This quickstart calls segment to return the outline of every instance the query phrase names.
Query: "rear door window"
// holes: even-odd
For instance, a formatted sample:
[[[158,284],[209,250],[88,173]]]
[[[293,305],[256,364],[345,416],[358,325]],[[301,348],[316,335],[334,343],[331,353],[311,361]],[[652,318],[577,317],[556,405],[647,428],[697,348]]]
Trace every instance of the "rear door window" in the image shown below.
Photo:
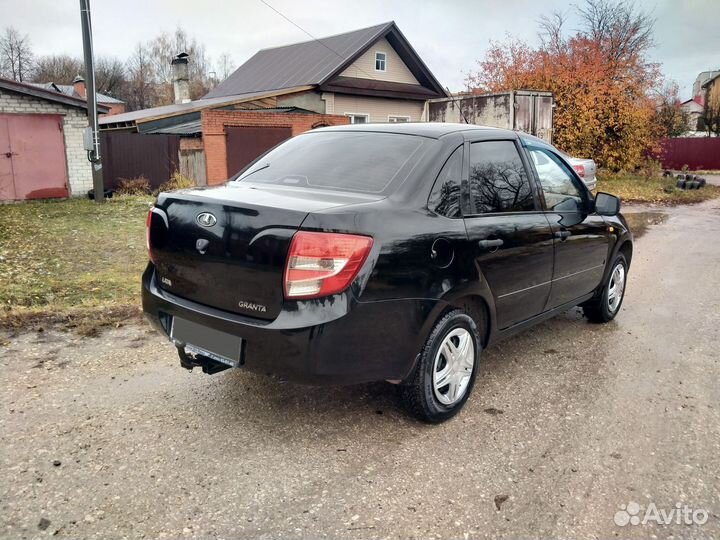
[[[250,168],[239,175],[236,181],[372,193],[379,194],[390,190],[392,185],[397,185],[405,179],[430,139],[408,135],[371,132],[321,132],[301,135],[282,144],[254,163]]]
[[[535,206],[531,184],[516,146],[513,141],[484,141],[470,144],[470,169],[469,173],[470,209],[471,214],[516,212],[535,211]]]

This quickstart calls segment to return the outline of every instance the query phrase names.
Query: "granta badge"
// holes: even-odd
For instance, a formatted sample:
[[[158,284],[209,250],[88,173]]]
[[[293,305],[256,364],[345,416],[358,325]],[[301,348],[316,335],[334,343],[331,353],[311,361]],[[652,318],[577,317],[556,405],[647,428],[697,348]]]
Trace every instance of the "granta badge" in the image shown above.
[[[210,227],[214,226],[217,222],[216,217],[211,213],[207,212],[203,212],[196,216],[196,220],[198,224],[204,227]]]
[[[254,303],[241,300],[237,303],[240,308],[254,311],[261,313],[266,313],[266,306],[259,304]]]

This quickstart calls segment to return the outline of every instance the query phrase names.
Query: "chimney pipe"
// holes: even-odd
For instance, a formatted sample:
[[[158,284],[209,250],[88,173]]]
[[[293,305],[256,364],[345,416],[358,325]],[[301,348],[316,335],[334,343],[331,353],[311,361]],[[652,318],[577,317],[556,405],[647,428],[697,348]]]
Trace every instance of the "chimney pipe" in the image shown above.
[[[175,104],[187,103],[191,101],[190,96],[188,66],[188,59],[189,55],[185,52],[181,52],[173,58],[171,63],[173,68],[173,84]]]
[[[78,74],[73,80],[72,83],[75,92],[82,98],[86,98],[86,87],[84,78]]]

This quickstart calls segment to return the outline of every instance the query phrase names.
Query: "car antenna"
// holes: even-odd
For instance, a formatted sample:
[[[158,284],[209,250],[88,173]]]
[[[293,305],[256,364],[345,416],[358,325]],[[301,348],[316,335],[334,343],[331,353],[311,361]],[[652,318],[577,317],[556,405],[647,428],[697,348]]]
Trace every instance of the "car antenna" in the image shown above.
[[[454,104],[457,106],[460,113],[462,117],[466,124],[470,124],[469,123],[462,109],[450,90],[447,86],[445,88]]]

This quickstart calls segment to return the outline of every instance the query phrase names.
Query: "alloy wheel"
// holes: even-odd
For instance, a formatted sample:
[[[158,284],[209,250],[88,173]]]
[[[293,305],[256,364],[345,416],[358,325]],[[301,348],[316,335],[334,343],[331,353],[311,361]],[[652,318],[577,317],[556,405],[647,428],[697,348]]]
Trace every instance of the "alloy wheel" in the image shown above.
[[[609,312],[614,313],[618,308],[622,300],[624,292],[626,275],[624,266],[619,263],[614,267],[610,280],[607,298]]]
[[[437,352],[434,361],[432,383],[435,396],[442,405],[450,406],[461,400],[466,392],[471,378],[475,363],[475,348],[472,336],[469,331],[463,328],[457,328],[447,334]]]

